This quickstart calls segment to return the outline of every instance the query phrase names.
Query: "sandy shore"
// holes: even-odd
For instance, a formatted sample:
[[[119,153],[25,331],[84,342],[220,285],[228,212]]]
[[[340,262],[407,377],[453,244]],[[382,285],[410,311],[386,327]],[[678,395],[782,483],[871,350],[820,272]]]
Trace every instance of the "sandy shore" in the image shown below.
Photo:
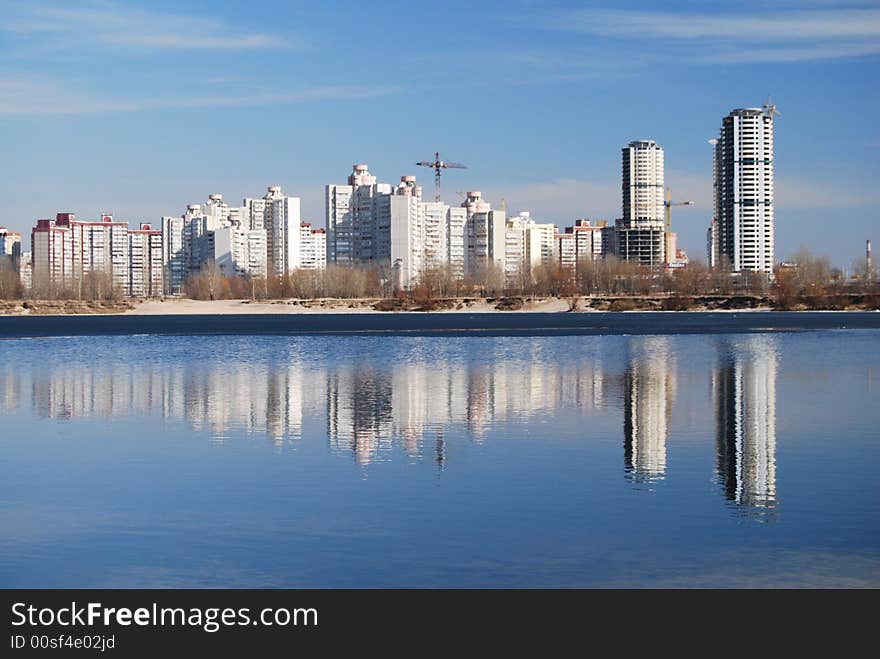
[[[145,301],[138,304],[131,310],[124,312],[125,315],[200,315],[207,314],[218,315],[241,314],[308,314],[349,313],[393,313],[377,311],[371,307],[377,300],[311,300],[304,303],[298,300],[255,301],[247,300],[230,300],[202,301],[183,299],[171,299],[163,301]],[[567,301],[556,299],[549,299],[525,303],[520,312],[566,312],[569,307]],[[439,314],[460,313],[477,313],[496,312],[495,305],[484,300],[477,300],[460,308],[430,312]]]

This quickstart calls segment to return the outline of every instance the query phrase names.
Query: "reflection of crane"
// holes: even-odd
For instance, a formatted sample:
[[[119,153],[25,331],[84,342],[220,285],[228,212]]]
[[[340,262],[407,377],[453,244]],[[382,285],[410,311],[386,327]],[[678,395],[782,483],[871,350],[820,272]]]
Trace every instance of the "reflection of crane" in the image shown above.
[[[431,167],[435,172],[435,201],[440,201],[441,175],[441,170],[446,168],[467,169],[465,165],[459,163],[444,161],[440,160],[439,152],[435,152],[433,161],[421,161],[416,163],[417,166],[422,166]]]

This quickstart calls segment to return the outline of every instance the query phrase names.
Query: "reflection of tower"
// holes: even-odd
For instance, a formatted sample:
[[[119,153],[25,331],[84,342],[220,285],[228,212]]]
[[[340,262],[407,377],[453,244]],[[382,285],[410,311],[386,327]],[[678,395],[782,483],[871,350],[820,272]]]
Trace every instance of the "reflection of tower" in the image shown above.
[[[446,463],[446,442],[442,430],[438,430],[436,435],[435,452],[435,461],[439,472],[444,471]]]
[[[481,367],[477,366],[468,370],[467,395],[467,427],[477,442],[483,439],[493,416],[494,388],[493,373],[489,372]]]
[[[727,499],[748,507],[771,508],[776,505],[776,385],[777,363],[775,336],[755,336],[735,341],[725,350],[713,379],[717,430],[717,473]]]
[[[624,379],[624,447],[625,467],[629,476],[638,482],[648,482],[663,479],[666,469],[666,444],[671,404],[674,394],[675,385],[670,353],[669,339],[665,337],[647,337],[642,339],[634,339],[630,345],[630,363]]]
[[[334,372],[327,382],[328,437],[333,448],[341,448],[346,442],[355,455],[357,462],[367,464],[376,458],[379,453],[390,448],[392,433],[392,377],[388,370],[367,365],[357,365],[353,371]]]

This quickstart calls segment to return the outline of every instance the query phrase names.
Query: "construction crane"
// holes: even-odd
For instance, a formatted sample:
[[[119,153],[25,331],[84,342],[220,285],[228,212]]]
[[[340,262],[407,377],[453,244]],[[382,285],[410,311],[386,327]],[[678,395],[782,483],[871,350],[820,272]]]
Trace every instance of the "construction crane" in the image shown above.
[[[671,199],[671,192],[669,187],[666,187],[664,197],[664,218],[665,222],[664,243],[664,250],[666,254],[666,261],[667,265],[671,263],[675,260],[676,255],[669,253],[672,242],[671,237],[672,233],[671,228],[671,208],[674,206],[689,206],[695,203],[692,199],[680,202],[673,202]]]
[[[441,171],[448,168],[463,169],[468,169],[464,164],[440,160],[439,152],[435,152],[433,161],[421,161],[416,163],[417,166],[425,166],[434,169],[435,173],[435,201],[441,201]]]
[[[768,98],[767,103],[763,104],[763,108],[766,114],[772,119],[774,115],[781,116],[781,113],[777,110],[777,106],[773,103],[772,99],[769,95]]]
[[[671,199],[671,192],[669,187],[665,187],[664,201],[665,215],[665,229],[666,233],[671,233],[671,207],[676,206],[685,206],[694,205],[694,200],[688,200],[680,202],[673,202]]]

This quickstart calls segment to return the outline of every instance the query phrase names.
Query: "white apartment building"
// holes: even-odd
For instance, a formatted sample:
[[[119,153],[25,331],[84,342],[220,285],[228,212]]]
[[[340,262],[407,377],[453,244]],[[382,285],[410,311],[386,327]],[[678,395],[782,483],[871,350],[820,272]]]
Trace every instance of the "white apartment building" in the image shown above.
[[[22,252],[19,267],[19,275],[21,283],[25,290],[31,290],[33,283],[32,252]]]
[[[377,204],[388,210],[381,198],[392,194],[392,185],[383,183],[377,183],[375,176],[370,173],[366,164],[355,164],[347,185],[337,185],[333,184],[325,186],[325,216],[327,231],[327,256],[329,262],[342,265],[367,261],[381,260],[385,255],[375,245],[379,228],[377,224]]]
[[[549,264],[556,261],[557,250],[556,237],[557,233],[555,225],[547,223],[536,223],[526,211],[506,219],[504,269],[507,283],[523,283],[532,276],[533,270],[543,264]]]
[[[103,215],[100,222],[77,221],[73,213],[58,213],[55,220],[38,220],[37,225],[32,231],[32,285],[42,288],[75,288],[83,285],[89,273],[104,273],[109,275],[112,286],[124,296],[150,296],[161,295],[163,288],[162,234],[143,224],[139,230],[129,230],[127,222],[114,221],[112,215]]]
[[[189,204],[183,216],[176,217],[166,216],[162,218],[163,247],[164,253],[166,294],[177,295],[182,293],[184,283],[189,276],[197,274],[205,262],[214,257],[215,252],[213,232],[209,230],[209,217],[204,212],[201,204]]]
[[[441,202],[423,202],[422,207],[422,218],[424,229],[424,267],[430,268],[444,267],[448,261],[448,241],[449,237],[448,224],[448,216],[449,206]]]
[[[129,240],[129,282],[128,295],[132,297],[161,297],[164,293],[164,260],[161,230],[152,228],[151,224],[142,222],[139,229],[129,230],[128,234]]]
[[[460,279],[464,277],[466,272],[466,239],[467,209],[459,207],[447,207],[446,216],[446,261],[452,276]]]
[[[262,230],[250,230],[238,223],[228,223],[213,231],[213,259],[226,276],[243,276],[266,277],[268,265],[266,232]]]
[[[607,221],[591,221],[587,219],[580,219],[575,221],[574,226],[566,227],[564,233],[557,234],[558,244],[559,261],[564,267],[575,268],[578,263],[603,259],[606,255],[614,253],[614,230],[609,226]]]
[[[114,221],[112,215],[102,215],[100,222],[86,222],[71,220],[68,225],[71,232],[73,255],[73,278],[81,282],[87,272],[104,272],[110,274],[113,286],[122,291],[127,291],[130,285],[130,244],[128,223]]]
[[[282,276],[300,267],[301,198],[283,195],[280,186],[270,186],[264,198],[264,225],[267,235],[268,256],[270,271],[273,275]]]
[[[348,185],[326,185],[327,262],[342,264],[373,263],[381,267],[390,267],[396,286],[409,287],[415,284],[426,269],[449,266],[453,276],[463,277],[465,272],[467,208],[453,208],[441,202],[423,201],[421,187],[411,175],[402,176],[399,184],[393,188],[390,184],[378,183],[365,164],[354,165]]]
[[[396,285],[408,288],[417,282],[426,265],[425,208],[421,198],[422,192],[421,186],[417,185],[415,176],[405,174],[392,195],[383,195],[376,198],[377,202],[374,206],[375,238],[373,244],[373,260],[383,262],[387,258],[393,269]]]
[[[635,140],[622,149],[622,216],[616,223],[617,257],[649,267],[662,267],[665,262],[664,181],[664,151],[654,140]]]
[[[557,242],[557,253],[560,266],[574,272],[578,266],[577,255],[577,247],[574,233],[566,233],[557,234],[556,238]]]
[[[503,269],[505,265],[506,247],[506,231],[505,212],[500,210],[492,210],[490,204],[482,199],[481,191],[469,191],[461,205],[466,212],[466,234],[465,253],[466,271],[470,274],[480,274],[485,267],[491,264]]]
[[[723,119],[719,138],[715,144],[715,230],[718,235],[713,237],[718,261],[723,258],[728,260],[733,271],[754,271],[772,274],[774,265],[774,214],[773,113],[776,107],[769,105],[764,108],[735,109]]]
[[[450,206],[442,202],[431,201],[422,203],[424,228],[424,268],[447,268],[452,277],[463,278],[465,274],[465,235],[467,212],[465,208]]]
[[[265,227],[265,210],[267,202],[264,198],[245,198],[243,201],[243,206],[248,228],[252,230],[263,230]]]
[[[187,277],[197,273],[207,261],[212,260],[229,276],[282,276],[300,268],[324,268],[326,244],[324,231],[302,228],[300,198],[284,194],[279,186],[269,186],[263,199],[245,198],[240,207],[232,207],[225,203],[221,194],[211,194],[206,204],[190,204],[183,217],[163,217],[167,289],[170,294],[179,294]]]
[[[311,223],[305,222],[301,224],[301,235],[300,262],[299,266],[301,269],[318,270],[324,270],[326,267],[326,233],[324,229],[320,229],[312,228]]]

